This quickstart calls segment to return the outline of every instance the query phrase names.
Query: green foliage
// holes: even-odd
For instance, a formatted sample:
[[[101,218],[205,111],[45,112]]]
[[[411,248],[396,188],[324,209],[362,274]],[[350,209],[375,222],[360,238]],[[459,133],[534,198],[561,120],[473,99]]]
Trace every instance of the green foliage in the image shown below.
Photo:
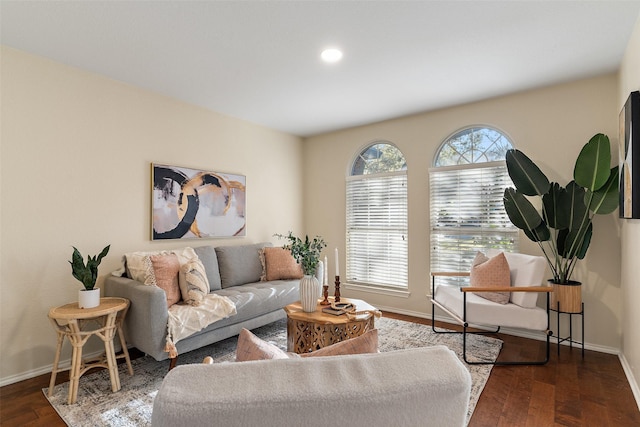
[[[103,249],[99,255],[95,256],[88,256],[86,266],[82,256],[76,247],[73,247],[74,250],[72,256],[72,260],[69,262],[72,268],[72,276],[82,283],[86,290],[91,290],[94,288],[98,274],[98,267],[102,260],[107,254],[110,248],[110,244]]]
[[[506,156],[507,169],[516,188],[506,188],[504,195],[504,203],[505,209],[512,223],[523,231],[530,240],[538,243],[547,259],[555,283],[568,283],[577,260],[584,258],[589,247],[593,231],[592,219],[595,214],[608,214],[614,211],[618,205],[618,166],[610,168],[611,159],[609,138],[602,134],[596,134],[582,149],[576,161],[574,169],[574,179],[565,188],[554,182],[550,183],[546,176],[524,153],[514,149],[508,150]],[[541,200],[541,210],[536,209],[526,196],[538,196]]]
[[[310,240],[306,234],[304,241],[298,237],[294,236],[290,230],[288,235],[276,234],[274,236],[287,239],[290,242],[282,247],[290,250],[294,259],[301,265],[305,275],[313,275],[316,273],[317,265],[320,259],[321,250],[327,246],[321,237],[317,236]]]

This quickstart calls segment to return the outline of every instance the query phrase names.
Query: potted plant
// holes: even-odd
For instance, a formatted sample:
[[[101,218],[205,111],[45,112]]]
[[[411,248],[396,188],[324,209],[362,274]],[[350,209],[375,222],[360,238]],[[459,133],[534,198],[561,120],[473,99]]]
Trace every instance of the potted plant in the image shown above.
[[[99,255],[95,256],[88,256],[85,264],[82,256],[75,246],[70,263],[72,270],[72,275],[83,284],[84,288],[79,291],[79,308],[90,308],[97,307],[100,303],[100,290],[97,288],[94,289],[98,274],[98,267],[102,260],[107,254],[110,248],[110,244],[103,249]]]
[[[302,268],[304,276],[300,281],[300,298],[303,311],[308,312],[312,312],[316,310],[318,297],[320,294],[320,284],[318,280],[315,276],[322,250],[327,245],[321,237],[317,236],[310,240],[307,234],[303,240],[289,232],[287,236],[276,234],[277,238],[285,238],[290,242],[282,248],[290,250],[293,257]]]
[[[524,231],[525,235],[540,246],[554,277],[549,280],[554,288],[552,299],[552,306],[566,312],[581,312],[581,282],[570,280],[578,259],[583,259],[590,244],[593,231],[592,217],[597,214],[609,214],[618,207],[618,167],[611,167],[610,139],[604,134],[596,134],[582,149],[575,163],[572,181],[564,187],[555,182],[550,182],[544,174],[524,153],[514,149],[508,150],[506,154],[506,163],[509,174],[516,188],[507,188],[504,193],[504,207],[512,223]],[[539,200],[540,212],[525,196],[537,196]]]

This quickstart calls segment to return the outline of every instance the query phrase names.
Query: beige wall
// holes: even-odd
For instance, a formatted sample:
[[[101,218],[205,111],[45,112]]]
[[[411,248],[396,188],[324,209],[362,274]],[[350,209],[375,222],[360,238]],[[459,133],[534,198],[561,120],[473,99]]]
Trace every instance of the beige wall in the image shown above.
[[[3,47],[1,59],[1,145],[1,241],[0,304],[1,351],[0,378],[4,384],[29,373],[46,372],[52,363],[55,335],[47,319],[49,307],[76,300],[81,284],[71,277],[69,263],[73,244],[85,255],[95,254],[110,242],[112,250],[100,267],[101,277],[117,268],[122,253],[135,250],[151,250],[189,245],[234,244],[272,240],[272,233],[302,230],[302,141],[298,138],[192,106],[102,77]],[[154,162],[247,175],[247,238],[150,242],[150,165]]]
[[[595,133],[602,132],[609,135],[613,146],[617,148],[617,75],[604,76],[398,119],[305,139],[305,226],[324,236],[332,249],[336,245],[341,251],[341,265],[345,266],[345,177],[353,156],[367,144],[377,140],[389,140],[402,149],[408,164],[409,218],[409,298],[345,290],[342,295],[363,298],[377,306],[406,313],[425,315],[431,309],[427,299],[429,280],[429,215],[428,172],[437,149],[444,139],[457,130],[468,125],[485,124],[497,127],[511,137],[516,147],[524,151],[553,179],[566,184],[572,177],[574,162],[581,148]],[[614,351],[620,347],[621,326],[620,252],[619,221],[615,215],[595,218],[594,236],[588,257],[581,262],[575,278],[584,282],[583,291],[587,314],[585,329],[587,343]],[[537,253],[539,248],[522,236],[521,252]]]
[[[637,306],[640,301],[640,266],[638,262],[640,251],[640,220],[634,219],[624,219],[622,223],[622,270],[621,275],[623,295],[623,304],[622,308],[623,318],[623,334],[622,351],[624,360],[631,372],[633,389],[637,399],[640,403],[640,393],[637,382],[640,377],[640,327],[640,311]],[[616,111],[620,111],[631,91],[640,91],[640,16],[627,48],[621,67],[620,74],[619,97]]]

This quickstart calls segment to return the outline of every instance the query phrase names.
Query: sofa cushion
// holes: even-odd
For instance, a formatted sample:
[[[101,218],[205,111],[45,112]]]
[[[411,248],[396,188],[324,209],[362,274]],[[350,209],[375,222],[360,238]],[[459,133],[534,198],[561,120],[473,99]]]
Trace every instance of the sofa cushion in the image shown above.
[[[188,304],[194,306],[199,306],[202,302],[205,296],[209,294],[210,290],[209,284],[204,266],[199,259],[189,260],[186,264],[180,266],[179,275],[178,277],[181,296],[183,301]]]
[[[206,272],[208,282],[211,291],[213,291],[221,289],[221,282],[218,261],[215,248],[212,246],[200,246],[193,249],[202,263]]]
[[[153,274],[146,277],[145,284],[159,287],[164,290],[166,295],[167,307],[169,307],[181,300],[180,286],[179,288],[178,276],[180,268],[180,263],[176,254],[165,254],[163,255],[154,255],[148,256],[153,268]]]
[[[490,258],[478,251],[473,262],[470,274],[470,285],[473,287],[510,287],[510,272],[509,265],[505,256],[502,252],[494,257]],[[510,292],[478,292],[477,295],[481,297],[500,304],[508,304],[510,297]]]
[[[303,271],[301,266],[293,257],[290,250],[279,247],[266,247],[262,249],[262,257],[264,261],[264,268],[265,272],[264,276],[264,280],[268,281],[277,280],[286,280],[299,279],[303,277]]]
[[[259,252],[262,248],[272,246],[271,243],[258,243],[260,244],[233,246],[221,246],[215,248],[220,273],[221,287],[226,288],[250,283],[259,282],[262,274],[262,264],[260,260]]]

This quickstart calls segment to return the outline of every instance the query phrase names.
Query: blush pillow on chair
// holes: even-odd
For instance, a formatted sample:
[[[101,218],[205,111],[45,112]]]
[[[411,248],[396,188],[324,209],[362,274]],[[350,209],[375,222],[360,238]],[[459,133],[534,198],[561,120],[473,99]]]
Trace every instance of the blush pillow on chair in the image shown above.
[[[510,269],[504,253],[501,253],[492,258],[489,258],[481,252],[478,252],[473,262],[470,277],[470,286],[475,287],[510,287]],[[479,292],[475,295],[500,304],[506,304],[509,302],[510,292]]]

